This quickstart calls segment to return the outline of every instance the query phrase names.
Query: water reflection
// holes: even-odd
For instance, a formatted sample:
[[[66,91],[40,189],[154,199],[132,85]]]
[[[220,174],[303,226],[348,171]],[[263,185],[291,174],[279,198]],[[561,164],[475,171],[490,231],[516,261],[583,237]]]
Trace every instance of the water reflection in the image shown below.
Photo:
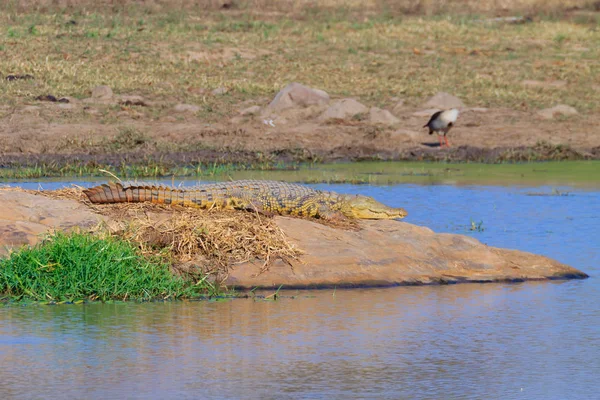
[[[368,290],[294,292],[295,298],[284,298],[276,302],[246,300],[155,304],[87,305],[66,307],[14,307],[1,309],[0,350],[4,367],[0,372],[2,398],[69,397],[106,397],[111,394],[123,398],[202,398],[279,397],[350,397],[517,398],[523,389],[528,396],[551,398],[591,398],[600,361],[600,311],[578,299],[599,293],[585,281],[553,283],[462,285],[442,287],[414,287]]]

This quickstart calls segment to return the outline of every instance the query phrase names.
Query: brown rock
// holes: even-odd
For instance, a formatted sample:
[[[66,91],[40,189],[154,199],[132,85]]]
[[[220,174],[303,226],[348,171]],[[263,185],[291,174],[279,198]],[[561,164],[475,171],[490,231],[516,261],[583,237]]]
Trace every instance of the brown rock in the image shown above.
[[[561,104],[550,108],[545,109],[538,111],[538,115],[545,119],[552,119],[559,115],[569,116],[578,114],[577,109],[567,105]]]
[[[144,99],[142,96],[136,95],[120,95],[122,96],[118,96],[118,103],[122,105],[129,106],[148,106],[148,104]]]
[[[32,245],[40,241],[40,235],[54,229],[67,230],[76,226],[89,226],[100,222],[100,217],[94,213],[86,206],[71,200],[60,200],[11,189],[0,189],[0,202],[2,206],[0,210],[0,254],[6,254],[8,248],[28,244]]]
[[[262,264],[245,264],[237,266],[230,274],[226,284],[242,288],[277,288],[281,285],[286,288],[346,287],[407,285],[441,283],[513,281],[588,277],[584,273],[548,258],[520,251],[489,247],[470,237],[456,234],[437,234],[427,228],[396,221],[360,221],[360,231],[347,231],[333,228],[309,221],[284,217],[276,217],[276,221],[293,243],[305,252],[300,261],[291,266],[278,260],[265,272],[258,274]]]
[[[110,87],[105,85],[100,85],[102,86],[96,86],[92,91],[91,98],[95,100],[107,100],[112,99],[113,95],[113,91]]]
[[[392,125],[397,124],[401,121],[387,110],[381,109],[376,107],[372,107],[369,112],[369,122],[373,124]]]
[[[270,111],[279,111],[291,108],[301,108],[316,105],[321,106],[327,104],[329,101],[329,95],[322,90],[310,88],[298,83],[291,83],[279,92],[267,107]]]
[[[77,107],[73,104],[69,103],[58,103],[58,108],[59,108],[63,110],[72,110],[76,108]]]
[[[326,121],[332,119],[345,119],[350,118],[358,114],[363,114],[368,112],[369,110],[366,106],[355,100],[350,98],[348,99],[343,99],[335,102],[329,107],[317,118],[321,121]]]
[[[445,109],[458,108],[462,108],[466,105],[457,97],[452,95],[445,92],[439,92],[428,100],[423,107],[434,108]]]
[[[173,111],[180,113],[195,113],[199,111],[200,107],[196,105],[186,104],[178,104],[173,107]]]
[[[228,89],[224,87],[219,87],[211,91],[211,94],[216,96],[220,95],[224,95],[224,94],[228,93]]]

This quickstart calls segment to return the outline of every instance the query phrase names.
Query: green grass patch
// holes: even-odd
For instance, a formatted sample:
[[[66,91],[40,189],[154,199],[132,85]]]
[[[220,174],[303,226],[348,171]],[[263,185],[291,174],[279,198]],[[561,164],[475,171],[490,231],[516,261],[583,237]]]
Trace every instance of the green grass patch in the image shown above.
[[[64,177],[73,178],[106,176],[106,170],[123,179],[150,178],[157,178],[173,176],[186,177],[208,178],[218,176],[226,176],[234,172],[243,170],[258,171],[293,169],[297,168],[297,164],[290,164],[267,162],[261,162],[245,164],[229,163],[224,164],[214,163],[210,164],[200,163],[185,165],[175,165],[171,162],[150,161],[143,164],[128,164],[114,165],[90,163],[69,163],[65,164],[53,163],[43,163],[31,166],[8,168],[0,168],[0,180],[31,179],[58,177]]]
[[[200,285],[171,274],[168,263],[159,258],[143,256],[133,244],[111,237],[101,238],[88,234],[77,233],[69,234],[59,233],[48,238],[34,247],[25,247],[0,260],[0,301],[30,301],[56,303],[89,301],[132,300],[142,301],[190,298],[205,295],[213,290],[211,285],[203,281]]]
[[[231,171],[226,174],[214,174],[214,180],[238,179],[268,179],[312,183],[343,183],[383,185],[408,183],[413,184],[460,184],[495,185],[521,185],[525,186],[548,185],[587,187],[600,187],[600,161],[555,161],[551,162],[540,162],[497,164],[471,163],[415,162],[374,162],[342,163],[301,166],[293,170],[251,171]]]
[[[181,166],[164,165],[159,163],[146,165],[123,165],[119,167],[91,165],[87,166],[55,166],[49,165],[10,169],[0,169],[0,182],[4,180],[37,179],[47,177],[60,177],[73,180],[90,177],[107,177],[106,170],[123,179],[149,178],[160,179],[175,177],[179,179],[186,178],[195,178],[203,180],[264,179],[311,183],[334,183],[377,184],[381,185],[407,183],[420,184],[440,184],[529,185],[561,185],[587,187],[598,187],[600,183],[600,161],[559,161],[493,164],[479,163],[413,162],[363,161],[364,162],[315,164],[309,163],[286,164],[280,163],[270,163],[246,165],[242,164],[204,164]]]

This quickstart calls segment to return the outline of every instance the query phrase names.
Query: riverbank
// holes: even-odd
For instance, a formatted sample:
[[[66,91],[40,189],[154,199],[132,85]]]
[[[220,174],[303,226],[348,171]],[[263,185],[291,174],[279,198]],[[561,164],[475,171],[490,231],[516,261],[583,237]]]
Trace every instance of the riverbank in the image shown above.
[[[491,17],[511,11],[473,9],[478,15],[459,14],[449,1],[445,11],[437,8],[433,14],[395,13],[376,2],[364,8],[341,3],[323,4],[317,10],[303,3],[292,9],[276,4],[265,5],[197,8],[184,6],[168,13],[133,5],[111,8],[91,7],[85,2],[72,2],[61,14],[42,7],[19,7],[15,1],[0,18],[9,38],[0,48],[0,137],[0,167],[37,169],[42,177],[132,164],[142,177],[169,173],[173,165],[185,164],[188,169],[231,164],[269,168],[285,163],[381,160],[492,162],[600,159],[600,140],[591,127],[599,126],[598,93],[598,12],[592,7],[570,7],[562,3],[553,8],[532,0],[518,3],[529,7],[508,10],[532,13],[518,22]],[[436,109],[460,107],[460,118],[449,134],[451,149],[438,149],[437,138],[422,127]],[[302,97],[277,95],[294,81],[311,90]]]

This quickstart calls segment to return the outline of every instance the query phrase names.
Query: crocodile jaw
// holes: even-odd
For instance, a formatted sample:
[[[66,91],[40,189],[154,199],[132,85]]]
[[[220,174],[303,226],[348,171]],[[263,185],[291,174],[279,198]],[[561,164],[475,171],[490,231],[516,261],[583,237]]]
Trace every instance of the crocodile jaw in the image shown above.
[[[343,202],[346,203],[346,207],[343,207],[341,211],[348,217],[358,219],[399,219],[407,216],[406,210],[402,208],[392,208],[381,203],[370,197],[358,195],[356,196],[345,196]]]

